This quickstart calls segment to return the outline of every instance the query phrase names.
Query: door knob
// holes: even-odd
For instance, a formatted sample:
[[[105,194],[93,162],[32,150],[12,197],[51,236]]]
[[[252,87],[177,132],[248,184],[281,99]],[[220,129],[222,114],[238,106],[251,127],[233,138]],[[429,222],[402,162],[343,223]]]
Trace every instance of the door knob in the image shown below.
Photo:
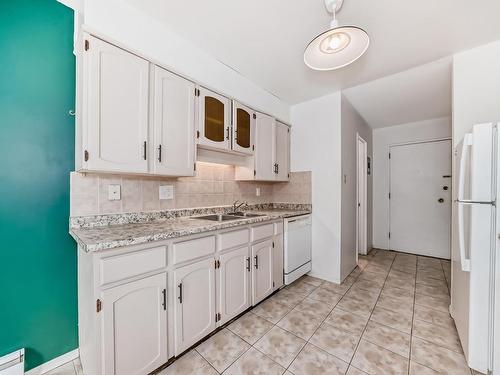
[[[444,199],[443,198],[439,198],[438,201],[439,203],[443,203],[444,201]]]

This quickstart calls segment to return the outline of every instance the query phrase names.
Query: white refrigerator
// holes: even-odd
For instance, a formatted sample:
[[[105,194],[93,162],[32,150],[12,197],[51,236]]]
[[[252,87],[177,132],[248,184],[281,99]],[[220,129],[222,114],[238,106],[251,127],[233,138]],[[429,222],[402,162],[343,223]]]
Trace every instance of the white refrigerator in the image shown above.
[[[452,254],[452,276],[450,312],[455,322],[468,364],[472,368],[485,374],[493,371],[494,360],[498,355],[498,346],[494,347],[495,331],[500,329],[495,326],[495,313],[498,317],[499,308],[495,309],[495,267],[495,262],[499,260],[500,256],[496,257],[498,246],[498,223],[496,205],[499,172],[498,153],[498,132],[496,123],[474,125],[472,133],[466,134],[456,150],[456,161],[455,186],[456,200],[454,204],[454,222]],[[500,365],[500,358],[496,358],[496,366]],[[500,375],[500,368],[493,373]]]

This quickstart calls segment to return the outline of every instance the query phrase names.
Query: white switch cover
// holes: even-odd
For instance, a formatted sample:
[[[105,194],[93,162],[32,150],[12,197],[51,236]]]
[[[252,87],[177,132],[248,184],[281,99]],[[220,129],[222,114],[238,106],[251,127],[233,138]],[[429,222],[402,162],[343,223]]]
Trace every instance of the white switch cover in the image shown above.
[[[261,191],[260,187],[256,187],[256,196],[260,196],[261,195]]]
[[[159,199],[162,200],[166,200],[173,199],[174,197],[174,192],[173,185],[162,185],[160,186],[159,187]]]
[[[121,186],[116,184],[111,184],[109,185],[108,186],[108,200],[120,200],[121,198]]]

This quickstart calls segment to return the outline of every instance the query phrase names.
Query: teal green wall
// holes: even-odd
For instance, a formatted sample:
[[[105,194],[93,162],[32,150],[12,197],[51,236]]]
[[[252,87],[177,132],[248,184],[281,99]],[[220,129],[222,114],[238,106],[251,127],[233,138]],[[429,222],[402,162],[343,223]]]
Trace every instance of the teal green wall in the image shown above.
[[[72,53],[73,25],[73,11],[54,0],[0,0],[0,356],[22,347],[26,348],[26,368],[30,369],[77,347],[77,304],[76,245],[68,234],[69,198],[69,173],[74,167],[74,119],[67,112],[74,108],[75,76],[75,59]]]

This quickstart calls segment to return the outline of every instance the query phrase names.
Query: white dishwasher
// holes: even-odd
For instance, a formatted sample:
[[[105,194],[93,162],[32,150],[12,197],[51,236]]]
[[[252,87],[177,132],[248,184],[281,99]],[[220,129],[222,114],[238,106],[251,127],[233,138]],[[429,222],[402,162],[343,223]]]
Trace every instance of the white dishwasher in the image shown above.
[[[294,281],[311,270],[311,215],[308,214],[284,219],[284,279],[285,285],[289,285]]]

